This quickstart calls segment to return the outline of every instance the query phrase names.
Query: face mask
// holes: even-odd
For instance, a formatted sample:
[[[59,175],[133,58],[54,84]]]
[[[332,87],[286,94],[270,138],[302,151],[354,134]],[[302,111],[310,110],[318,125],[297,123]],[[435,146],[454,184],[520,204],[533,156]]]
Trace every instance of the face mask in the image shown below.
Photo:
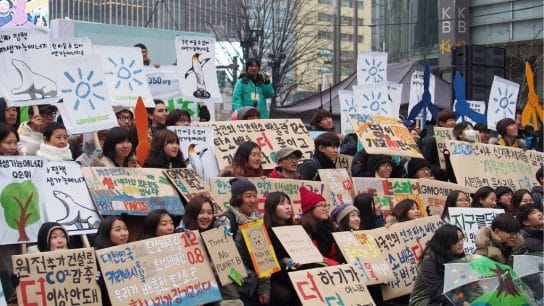
[[[462,133],[464,133],[464,137],[466,141],[471,142],[476,142],[477,138],[477,131],[473,130],[466,130]]]

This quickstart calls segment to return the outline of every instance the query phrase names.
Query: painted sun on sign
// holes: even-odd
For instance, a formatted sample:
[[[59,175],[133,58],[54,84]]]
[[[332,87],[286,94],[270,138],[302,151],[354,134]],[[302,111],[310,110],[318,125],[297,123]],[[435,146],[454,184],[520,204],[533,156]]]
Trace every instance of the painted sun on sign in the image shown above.
[[[131,92],[134,91],[132,81],[138,85],[138,86],[142,86],[143,82],[136,77],[136,75],[142,73],[142,69],[133,69],[134,63],[135,65],[135,60],[133,59],[126,65],[124,57],[120,57],[119,64],[112,57],[108,57],[108,61],[118,70],[115,72],[110,71],[105,73],[108,74],[115,75],[118,79],[115,85],[115,88],[118,89],[122,83],[126,82],[127,85]]]
[[[387,104],[386,98],[388,97],[382,97],[382,93],[380,92],[376,93],[373,91],[369,94],[364,94],[363,96],[366,101],[365,106],[364,104],[363,108],[368,109],[369,107],[372,112],[376,112],[380,111],[386,114],[388,114],[388,110],[383,107]]]
[[[498,107],[495,111],[495,115],[496,114],[502,109],[509,112],[511,114],[509,115],[514,115],[511,108],[507,107],[510,105],[515,105],[516,101],[512,99],[514,95],[514,93],[508,91],[508,88],[504,88],[498,87],[498,91],[499,95],[498,97],[493,97],[493,102],[498,103],[499,109]],[[503,93],[504,90],[504,95]]]
[[[62,93],[67,94],[75,94],[76,98],[73,107],[74,110],[78,110],[80,105],[82,101],[87,101],[90,107],[95,111],[95,106],[93,100],[95,101],[99,100],[102,101],[106,100],[104,96],[99,94],[98,92],[105,84],[100,80],[93,83],[93,77],[95,76],[95,72],[92,70],[85,74],[82,69],[78,67],[77,70],[78,70],[77,74],[72,75],[69,71],[65,71],[64,75],[74,87],[70,88],[62,89]]]
[[[366,75],[364,81],[367,82],[373,79],[384,81],[385,81],[383,74],[385,70],[384,66],[385,66],[382,61],[378,61],[374,58],[371,59],[373,60],[365,59],[363,62],[364,67],[360,70]]]

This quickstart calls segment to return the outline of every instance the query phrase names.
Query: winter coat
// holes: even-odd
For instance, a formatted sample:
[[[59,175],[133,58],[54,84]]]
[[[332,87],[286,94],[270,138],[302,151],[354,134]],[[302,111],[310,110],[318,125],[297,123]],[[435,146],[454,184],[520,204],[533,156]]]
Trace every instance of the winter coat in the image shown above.
[[[534,186],[531,191],[533,202],[542,205],[543,203],[543,193],[544,191],[542,186]]]
[[[264,82],[260,73],[256,81],[251,80],[247,74],[242,74],[235,85],[232,97],[232,110],[234,111],[243,106],[249,106],[256,107],[259,111],[261,115],[260,119],[269,119],[269,114],[266,99],[274,96],[275,92],[271,82]]]
[[[544,244],[544,231],[542,230],[537,230],[526,228],[522,228],[521,233],[522,236],[524,240],[525,244],[526,247],[529,252],[540,252],[544,251],[543,242]]]
[[[525,247],[524,240],[520,234],[513,247],[510,247],[494,233],[491,227],[484,227],[479,230],[476,236],[475,242],[476,248],[475,254],[482,255],[504,264],[513,265],[513,259],[512,255],[527,254],[527,248]]]
[[[105,156],[101,158],[94,156],[91,162],[91,167],[111,167],[109,168],[117,167],[113,161],[109,158]],[[140,167],[135,156],[133,156],[129,159],[128,166],[126,167],[132,168],[136,168]],[[124,166],[119,166],[122,167]]]
[[[21,124],[18,131],[19,137],[19,141],[17,144],[17,148],[20,155],[35,155],[43,141],[43,135],[41,132],[37,132],[31,129],[28,122],[24,122],[26,123]]]
[[[432,252],[426,252],[420,264],[410,298],[410,306],[443,305],[450,305],[447,298],[442,295],[444,283],[444,265],[438,261]]]

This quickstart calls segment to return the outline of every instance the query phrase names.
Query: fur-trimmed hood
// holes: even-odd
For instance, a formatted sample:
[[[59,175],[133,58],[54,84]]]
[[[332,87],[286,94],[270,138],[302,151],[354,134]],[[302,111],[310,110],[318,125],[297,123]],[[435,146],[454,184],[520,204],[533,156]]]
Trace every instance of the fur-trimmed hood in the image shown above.
[[[523,254],[527,252],[522,236],[519,235],[513,247],[510,247],[492,231],[491,227],[483,227],[478,232],[475,239],[475,243],[477,251],[474,253],[485,256],[502,263],[512,265],[513,260],[511,255]]]

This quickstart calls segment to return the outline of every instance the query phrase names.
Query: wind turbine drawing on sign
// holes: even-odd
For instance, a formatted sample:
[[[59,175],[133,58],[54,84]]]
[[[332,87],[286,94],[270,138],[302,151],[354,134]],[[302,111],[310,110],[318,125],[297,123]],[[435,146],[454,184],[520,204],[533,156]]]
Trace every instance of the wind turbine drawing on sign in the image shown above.
[[[479,113],[470,108],[470,104],[466,101],[465,96],[465,86],[464,81],[460,73],[456,72],[454,79],[454,89],[455,95],[457,102],[455,107],[455,111],[458,119],[461,117],[464,122],[465,118],[463,117],[467,117],[478,123],[482,123],[486,124],[487,120],[486,116]]]
[[[407,120],[414,121],[417,116],[423,111],[422,122],[421,128],[425,130],[426,123],[427,109],[432,113],[432,119],[436,119],[437,114],[439,110],[437,106],[432,103],[431,99],[431,95],[429,90],[430,82],[430,66],[428,62],[425,65],[423,78],[424,82],[424,89],[421,101],[416,104],[412,109],[409,114]]]

